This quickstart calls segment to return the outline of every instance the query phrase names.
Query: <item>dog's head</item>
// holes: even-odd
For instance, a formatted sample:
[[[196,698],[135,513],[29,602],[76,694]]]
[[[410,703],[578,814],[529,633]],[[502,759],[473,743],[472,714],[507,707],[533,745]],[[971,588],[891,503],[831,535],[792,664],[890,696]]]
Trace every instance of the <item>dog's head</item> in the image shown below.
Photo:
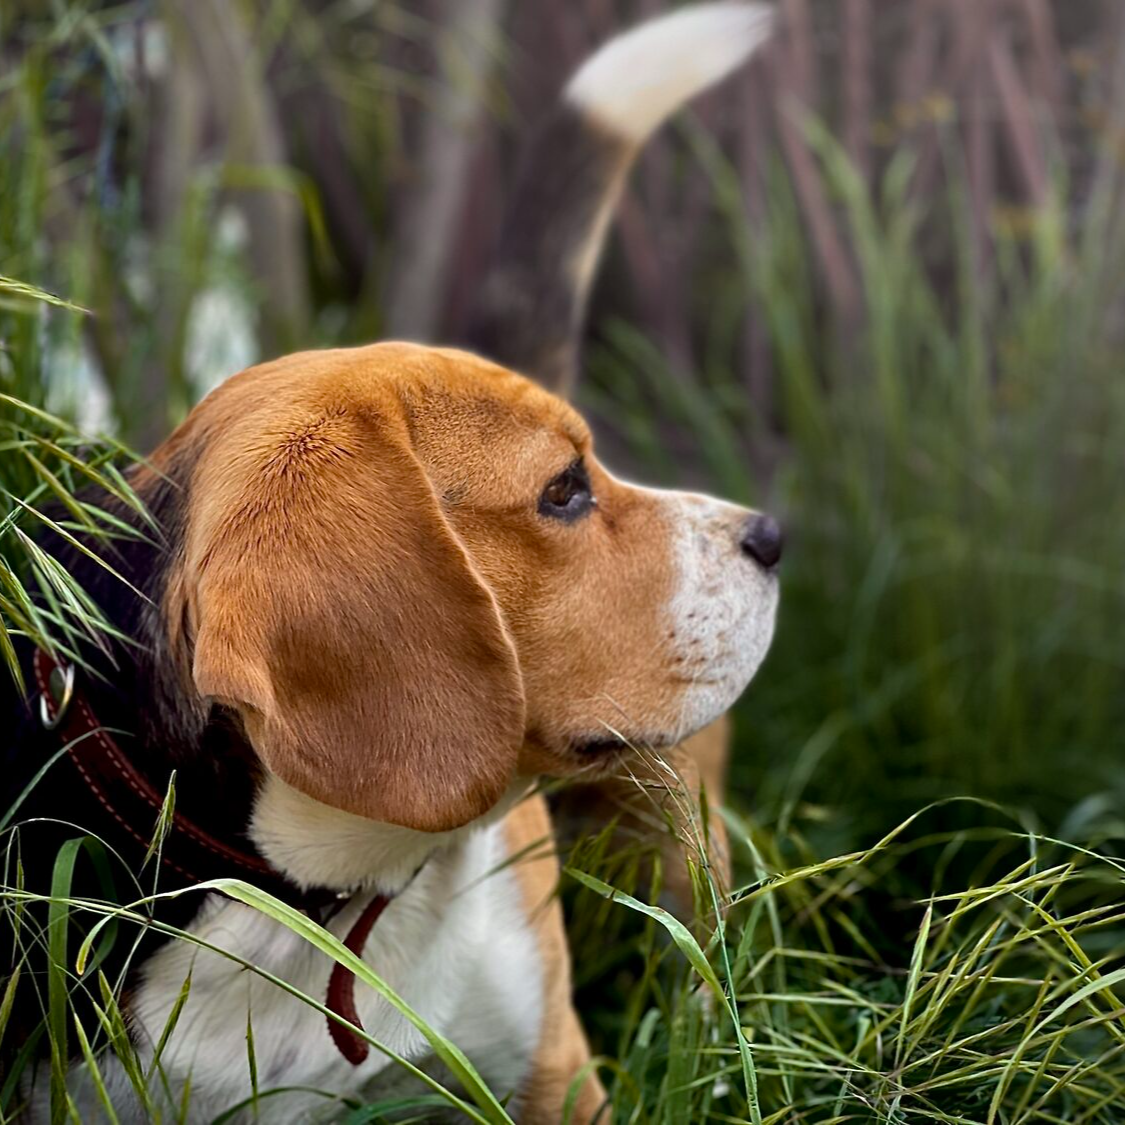
[[[466,353],[385,343],[361,349],[296,355],[241,373],[205,399],[157,457],[157,463],[190,451],[192,463],[182,548],[170,574],[163,608],[187,690],[234,712],[265,769],[308,797],[368,818],[436,832],[466,823],[493,808],[519,774],[594,775],[618,766],[626,743],[668,746],[712,720],[733,703],[754,674],[770,643],[776,606],[777,525],[753,512],[700,496],[640,488],[615,479],[596,461],[588,429],[573,409],[527,380]]]

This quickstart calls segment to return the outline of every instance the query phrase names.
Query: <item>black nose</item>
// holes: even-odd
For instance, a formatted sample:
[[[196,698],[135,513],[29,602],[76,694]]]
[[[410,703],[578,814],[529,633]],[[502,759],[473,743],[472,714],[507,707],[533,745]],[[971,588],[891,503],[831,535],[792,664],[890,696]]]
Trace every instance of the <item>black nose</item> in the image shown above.
[[[771,569],[777,565],[781,558],[783,542],[782,532],[779,524],[772,516],[761,514],[753,514],[747,520],[742,529],[740,544],[743,551],[758,562],[764,568]]]

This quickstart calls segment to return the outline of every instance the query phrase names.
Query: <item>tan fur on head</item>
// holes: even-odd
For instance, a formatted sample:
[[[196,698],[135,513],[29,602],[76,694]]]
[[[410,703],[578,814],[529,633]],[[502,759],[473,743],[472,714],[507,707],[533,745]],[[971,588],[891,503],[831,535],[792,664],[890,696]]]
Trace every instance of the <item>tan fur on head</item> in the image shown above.
[[[193,483],[202,499],[189,526],[185,564],[194,581],[190,596],[196,632],[193,672],[197,690],[238,710],[250,740],[268,768],[282,780],[318,800],[359,815],[436,831],[453,827],[488,811],[509,785],[523,734],[523,699],[517,660],[494,599],[446,521],[425,472],[412,451],[403,406],[387,382],[348,379],[346,365],[336,378],[319,381],[303,372],[308,384],[294,402],[280,385],[277,400],[236,422],[209,448]]]
[[[169,584],[168,618],[187,624],[177,635],[197,693],[234,711],[265,768],[293,788],[339,810],[426,831],[448,830],[481,816],[504,795],[516,773],[591,776],[614,771],[631,741],[667,747],[714,717],[744,688],[768,642],[776,593],[774,579],[744,558],[738,542],[746,511],[703,498],[643,489],[615,480],[594,459],[588,428],[571,408],[531,382],[466,353],[386,343],[350,351],[307,353],[243,372],[206,399],[174,440],[198,445],[182,561]],[[539,505],[547,484],[581,460],[596,502],[579,520],[546,518]]]

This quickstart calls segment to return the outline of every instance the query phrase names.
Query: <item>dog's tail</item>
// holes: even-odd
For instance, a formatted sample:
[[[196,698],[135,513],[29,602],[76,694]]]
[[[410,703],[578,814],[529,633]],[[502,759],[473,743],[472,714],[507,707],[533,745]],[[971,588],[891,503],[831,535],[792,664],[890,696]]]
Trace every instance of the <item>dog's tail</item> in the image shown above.
[[[681,105],[734,70],[770,36],[773,8],[764,4],[725,0],[677,9],[615,37],[590,57],[570,79],[557,106],[530,138],[519,169],[494,256],[482,282],[467,330],[468,345],[562,393],[569,390],[575,380],[587,298],[611,217],[629,169],[639,149],[659,125]]]

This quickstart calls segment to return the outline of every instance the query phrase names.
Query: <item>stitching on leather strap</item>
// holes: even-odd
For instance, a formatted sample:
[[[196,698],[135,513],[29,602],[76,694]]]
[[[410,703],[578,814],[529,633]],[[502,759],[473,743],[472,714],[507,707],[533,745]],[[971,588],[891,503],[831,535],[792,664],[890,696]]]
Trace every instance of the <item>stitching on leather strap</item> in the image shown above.
[[[68,755],[99,802],[119,825],[136,841],[147,848],[151,842],[121,815],[91,770],[82,759],[81,742],[91,737],[104,759],[130,791],[157,815],[163,807],[163,798],[128,760],[100,723],[88,702],[79,691],[73,696],[71,717],[63,723],[59,734],[68,745]],[[281,878],[266,861],[242,854],[213,839],[180,813],[172,811],[175,832],[186,837],[195,845],[255,876],[273,881],[275,893]],[[54,701],[49,689],[50,675],[58,663],[41,649],[36,649],[32,662],[36,684],[50,708],[54,709]],[[161,850],[161,860],[185,877],[197,882],[203,880]]]

